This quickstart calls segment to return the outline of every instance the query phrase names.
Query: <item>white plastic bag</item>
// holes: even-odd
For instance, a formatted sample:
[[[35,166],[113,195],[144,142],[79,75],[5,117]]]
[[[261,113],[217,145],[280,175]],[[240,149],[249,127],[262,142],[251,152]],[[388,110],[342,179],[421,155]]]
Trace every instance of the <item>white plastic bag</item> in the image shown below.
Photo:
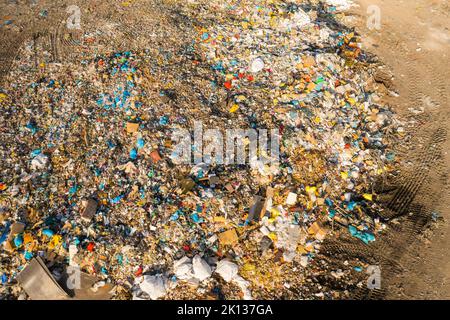
[[[200,281],[201,281],[205,280],[211,276],[212,272],[211,268],[205,260],[203,259],[198,255],[196,255],[193,259],[192,266],[193,264],[193,271],[195,278],[196,278]]]
[[[162,297],[166,294],[166,285],[167,279],[161,274],[153,276],[149,275],[144,275],[144,280],[140,285],[141,290],[149,295],[152,300],[156,300]]]
[[[235,276],[237,276],[238,272],[238,265],[228,260],[225,259],[220,261],[217,265],[217,267],[216,272],[227,282],[228,282],[232,281]]]
[[[192,278],[193,276],[193,267],[192,262],[190,258],[186,256],[174,262],[174,272],[177,278],[183,280],[188,280]]]

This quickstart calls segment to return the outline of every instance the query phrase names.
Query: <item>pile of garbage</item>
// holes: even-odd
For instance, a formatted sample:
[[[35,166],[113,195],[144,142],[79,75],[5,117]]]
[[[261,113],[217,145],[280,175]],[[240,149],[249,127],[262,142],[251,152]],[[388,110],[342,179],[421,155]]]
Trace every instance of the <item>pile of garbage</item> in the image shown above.
[[[82,272],[97,277],[95,288],[109,285],[114,299],[207,298],[278,298],[295,286],[297,298],[343,297],[333,291],[311,296],[305,288],[312,284],[307,280],[321,265],[314,261],[324,239],[346,233],[368,245],[382,235],[384,224],[377,218],[380,208],[372,188],[375,181],[393,169],[396,159],[386,137],[403,134],[401,128],[390,109],[378,103],[380,96],[373,90],[373,66],[368,62],[357,35],[335,20],[350,5],[350,1],[213,1],[174,3],[181,16],[192,20],[195,37],[171,52],[150,48],[116,53],[113,46],[99,50],[83,50],[76,59],[54,62],[50,53],[31,40],[25,44],[0,90],[1,151],[0,202],[0,298],[25,298],[19,275],[37,258],[42,259],[58,281],[68,266],[79,267]],[[260,157],[280,157],[275,161],[240,164],[225,164],[202,156],[204,149],[193,146],[193,163],[177,163],[174,131],[182,129],[192,133],[198,121],[204,130],[251,129],[275,130],[280,141],[279,153],[274,155],[258,149]],[[365,267],[362,261],[359,266],[348,264],[349,273]],[[93,36],[86,32],[82,41],[89,43]],[[248,139],[244,138],[241,145],[248,146]],[[98,38],[110,36],[97,33]]]

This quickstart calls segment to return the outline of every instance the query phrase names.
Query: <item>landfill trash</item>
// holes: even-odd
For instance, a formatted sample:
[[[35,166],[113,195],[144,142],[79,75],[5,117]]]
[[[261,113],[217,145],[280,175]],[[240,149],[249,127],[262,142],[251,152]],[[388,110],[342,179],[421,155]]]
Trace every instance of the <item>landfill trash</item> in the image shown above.
[[[96,278],[85,273],[81,272],[73,276],[79,276],[79,278],[72,280],[70,275],[61,274],[58,282],[55,277],[49,270],[41,258],[38,257],[31,260],[27,267],[18,274],[18,281],[23,287],[29,297],[33,300],[107,300],[111,298],[111,293],[112,287],[104,282],[98,282]],[[69,280],[73,287],[68,286]]]
[[[239,266],[234,263],[228,260],[224,259],[219,262],[215,271],[217,273],[226,281],[229,282],[233,280],[238,274],[238,272]]]
[[[352,6],[353,2],[354,1],[348,0],[325,0],[327,4],[335,7],[340,10],[347,10]]]
[[[152,300],[156,300],[159,298],[163,297],[166,293],[166,285],[167,279],[163,277],[162,273],[157,275],[152,276],[148,275],[145,275],[143,281],[140,285],[141,290],[148,294],[149,296]]]
[[[203,259],[198,255],[195,255],[193,259],[193,269],[194,275],[199,281],[203,281],[211,276],[212,272],[211,268],[205,260]]]
[[[286,205],[295,205],[295,204],[297,200],[297,194],[293,193],[289,193],[289,194],[286,200]]]
[[[91,221],[94,216],[95,216],[97,208],[98,205],[96,200],[91,198],[86,201],[84,211],[83,209],[82,215],[81,215],[83,219],[87,221]]]
[[[219,240],[221,244],[226,245],[232,245],[238,242],[239,240],[235,229],[232,229],[228,230],[218,234]]]
[[[179,260],[174,262],[174,270],[175,276],[179,279],[184,280],[188,280],[192,278],[193,278],[193,266],[192,261],[189,257],[185,256]]]
[[[251,292],[248,288],[249,282],[247,281],[239,275],[238,276],[238,272],[239,266],[234,263],[228,260],[224,259],[219,262],[215,271],[217,273],[227,282],[236,282],[241,289],[244,294],[244,300],[252,300]]]
[[[34,170],[42,170],[46,168],[48,164],[49,161],[47,156],[41,153],[39,153],[39,154],[35,156],[33,160],[31,162],[31,169]]]
[[[392,172],[399,157],[393,152],[390,138],[404,135],[401,124],[389,107],[382,104],[373,79],[375,66],[369,62],[357,34],[337,22],[353,2],[344,0],[287,2],[246,0],[237,2],[196,0],[176,3],[176,10],[155,2],[162,12],[157,24],[143,16],[134,38],[137,44],[123,47],[123,38],[129,38],[118,24],[106,24],[82,31],[73,57],[57,61],[44,41],[25,40],[0,89],[1,155],[3,160],[0,178],[0,279],[0,298],[42,297],[39,287],[48,288],[47,298],[65,296],[50,275],[75,265],[96,281],[90,288],[115,299],[148,299],[224,297],[228,299],[265,299],[285,297],[308,298],[348,297],[348,290],[320,289],[314,281],[321,272],[345,278],[357,268],[367,267],[360,261],[351,261],[337,274],[320,255],[323,241],[344,237],[367,245],[383,236],[384,224],[377,214],[382,209],[372,186],[380,178]],[[201,155],[214,144],[194,138],[196,122],[202,122],[203,131],[213,129],[222,134],[231,129],[263,129],[275,132],[280,141],[278,155],[260,148],[254,164],[219,164]],[[184,131],[192,155],[191,164],[177,164],[176,130]],[[120,7],[125,16],[138,8],[139,3]],[[246,137],[235,141],[246,149],[252,143]],[[42,275],[33,283],[25,275],[31,271]],[[158,28],[150,38],[144,30],[156,24]],[[111,296],[103,293],[112,286]],[[48,17],[44,9],[40,17]]]
[[[13,223],[11,226],[7,227],[4,233],[6,237],[3,238],[5,239],[0,242],[4,242],[4,246],[5,250],[9,251],[13,251],[14,247],[20,247],[22,243],[16,243],[15,239],[24,231],[25,225],[22,223]]]
[[[67,294],[56,281],[41,259],[37,258],[32,260],[30,264],[21,272],[18,278],[20,283],[24,288],[30,298],[34,300],[60,300],[68,298]]]
[[[260,58],[256,58],[252,63],[251,67],[251,71],[254,73],[256,73],[262,70],[263,70],[265,65],[263,60]]]

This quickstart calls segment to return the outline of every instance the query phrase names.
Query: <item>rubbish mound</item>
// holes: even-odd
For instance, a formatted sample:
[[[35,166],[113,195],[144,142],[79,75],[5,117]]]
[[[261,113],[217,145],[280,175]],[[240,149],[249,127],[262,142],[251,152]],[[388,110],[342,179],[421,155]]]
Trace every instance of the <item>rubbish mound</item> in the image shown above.
[[[54,62],[51,53],[31,40],[24,45],[0,91],[1,150],[0,203],[1,283],[0,298],[25,298],[19,275],[38,259],[45,262],[58,282],[68,266],[77,267],[84,273],[96,277],[95,290],[108,285],[113,299],[210,298],[216,299],[331,298],[345,298],[349,292],[326,292],[313,296],[309,288],[316,285],[310,281],[322,264],[315,260],[324,239],[345,233],[368,245],[381,236],[384,227],[377,214],[381,209],[372,190],[373,183],[393,169],[396,159],[386,137],[402,135],[401,126],[389,108],[379,104],[380,97],[374,89],[373,72],[377,67],[368,62],[356,33],[344,28],[337,20],[350,5],[350,1],[211,1],[174,2],[178,16],[193,22],[188,34],[196,35],[174,51],[161,51],[157,47],[117,52],[112,45],[82,51],[76,59]],[[194,160],[189,164],[177,163],[175,131],[184,129],[190,142],[199,123],[202,130],[214,129],[223,134],[230,129],[264,129],[275,134],[272,139],[279,139],[279,154],[258,149],[256,158],[245,164],[221,163],[217,157],[201,157],[210,142],[190,146]],[[108,39],[110,34],[84,32],[81,43]],[[346,278],[368,265],[347,265]],[[250,146],[248,136],[237,142],[245,149]],[[345,273],[341,270],[331,276],[341,278]]]

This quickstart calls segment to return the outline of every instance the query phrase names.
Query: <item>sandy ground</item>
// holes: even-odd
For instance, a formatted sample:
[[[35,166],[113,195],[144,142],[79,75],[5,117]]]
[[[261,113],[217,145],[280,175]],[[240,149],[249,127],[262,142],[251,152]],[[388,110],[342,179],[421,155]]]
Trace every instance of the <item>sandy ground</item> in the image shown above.
[[[450,165],[450,144],[447,138],[450,127],[449,117],[450,113],[449,97],[450,85],[450,2],[445,0],[417,0],[399,1],[377,0],[359,0],[360,7],[353,10],[358,17],[357,29],[363,37],[365,50],[376,54],[394,77],[392,83],[399,97],[389,96],[385,99],[403,119],[413,119],[409,130],[412,136],[406,148],[408,163],[404,163],[398,185],[415,194],[403,203],[410,215],[420,214],[439,214],[442,218],[436,226],[425,231],[421,230],[399,249],[403,252],[399,257],[400,272],[384,276],[388,278],[385,298],[398,299],[450,299],[450,257],[448,253],[450,246],[450,199],[448,189],[448,172]],[[379,6],[381,15],[381,29],[369,30],[367,25],[368,9],[372,5]],[[415,204],[419,211],[412,209]],[[436,156],[429,157],[433,152]]]

